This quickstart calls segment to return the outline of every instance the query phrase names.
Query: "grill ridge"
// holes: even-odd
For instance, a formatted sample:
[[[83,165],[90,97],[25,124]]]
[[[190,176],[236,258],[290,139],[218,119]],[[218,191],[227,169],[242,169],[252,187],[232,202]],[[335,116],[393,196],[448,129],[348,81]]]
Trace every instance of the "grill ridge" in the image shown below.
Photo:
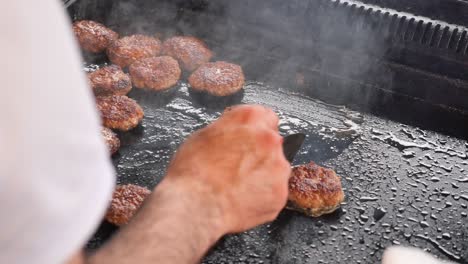
[[[438,34],[440,30],[441,25],[440,24],[436,24],[438,25],[435,25],[434,30],[432,32],[429,44],[430,47],[435,47],[436,45],[436,41],[437,41],[436,39]]]
[[[461,35],[457,45],[456,52],[459,53],[463,51],[464,53],[464,49],[463,46],[465,45],[466,47],[467,40],[466,42],[467,38],[467,31],[465,30],[464,29]],[[462,43],[466,43],[464,44]]]
[[[422,20],[418,20],[417,25],[416,23],[415,33],[412,40],[413,41],[417,43],[422,44],[422,40],[424,33],[424,25]],[[418,36],[417,38],[415,37]]]
[[[410,42],[417,45],[444,50],[451,53],[461,55],[467,55],[467,51],[468,38],[467,34],[468,28],[459,25],[451,24],[408,13],[391,10],[353,0],[331,0],[325,1],[321,0],[321,12],[327,12],[328,8],[337,9],[337,8],[346,10],[345,17],[353,33],[359,29],[358,21],[370,28],[379,36],[393,43],[397,42]],[[390,20],[389,24],[386,20]]]

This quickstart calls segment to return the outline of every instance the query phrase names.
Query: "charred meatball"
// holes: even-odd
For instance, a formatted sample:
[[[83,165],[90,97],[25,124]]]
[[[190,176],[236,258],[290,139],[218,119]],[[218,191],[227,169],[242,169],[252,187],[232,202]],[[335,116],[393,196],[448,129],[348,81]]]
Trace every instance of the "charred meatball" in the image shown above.
[[[128,74],[124,73],[120,67],[116,65],[111,65],[99,69],[95,71],[88,74],[88,78],[91,86],[95,95],[98,96],[121,95],[125,95],[132,89],[132,85],[130,77]]]
[[[105,51],[111,43],[117,40],[119,36],[117,33],[101,24],[97,22],[88,20],[81,20],[73,23],[73,30],[82,49],[94,53],[99,53]]]
[[[318,217],[322,215],[331,213],[337,209],[344,200],[344,193],[342,189],[340,178],[333,170],[319,166],[312,161],[308,164],[298,166],[293,168],[291,176],[289,180],[289,199],[287,207],[290,209],[296,210],[313,217]]]
[[[190,75],[189,82],[193,90],[201,92],[205,92],[211,95],[220,96],[226,96],[234,94],[242,89],[245,81],[243,72],[241,67],[238,65],[222,61],[205,63]]]
[[[117,186],[113,194],[111,203],[108,209],[105,217],[107,221],[118,226],[126,225],[142,205],[145,199],[151,192],[146,188],[130,184],[126,185],[121,185]]]
[[[107,128],[102,128],[101,133],[108,148],[111,154],[111,155],[116,153],[119,150],[120,146],[120,141],[116,133],[114,133],[111,129]]]
[[[107,50],[107,54],[110,61],[122,67],[123,68],[128,66],[134,62],[141,59],[151,57],[157,56],[160,54],[161,46],[161,42],[157,39],[149,36],[141,35],[132,35],[119,39],[111,44]]]
[[[96,100],[98,109],[100,112],[103,124],[105,127],[122,131],[127,131],[135,127],[139,124],[142,119],[144,115],[142,108],[138,105],[136,101],[125,96],[115,96],[99,97]]]
[[[129,71],[134,85],[139,88],[146,88],[150,90],[161,91],[169,88],[175,85],[181,76],[181,71],[178,62],[174,59],[168,56],[162,56],[160,57],[156,57],[146,58],[138,61],[134,63],[129,67]]]
[[[163,43],[162,53],[177,59],[183,69],[187,71],[191,72],[195,70],[204,63],[209,62],[213,55],[213,54],[202,40],[189,36],[176,36],[168,39]]]

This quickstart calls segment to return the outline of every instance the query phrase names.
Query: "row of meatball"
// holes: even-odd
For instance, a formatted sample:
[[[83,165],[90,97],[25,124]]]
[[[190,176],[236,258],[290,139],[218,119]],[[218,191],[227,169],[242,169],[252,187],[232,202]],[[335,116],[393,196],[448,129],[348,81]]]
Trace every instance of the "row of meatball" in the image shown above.
[[[118,33],[97,22],[88,20],[82,20],[74,22],[73,29],[77,39],[82,49],[91,53],[99,53],[106,52],[111,64],[88,74],[89,83],[96,97],[97,105],[100,112],[104,128],[102,133],[112,153],[116,152],[121,146],[117,135],[107,128],[122,131],[127,131],[135,127],[140,123],[144,116],[142,108],[133,100],[125,96],[130,92],[133,87],[154,91],[164,91],[175,86],[181,77],[183,70],[191,74],[188,80],[192,90],[203,92],[216,96],[229,96],[241,90],[244,84],[244,76],[240,66],[223,61],[209,62],[213,56],[213,52],[209,49],[203,41],[191,36],[177,36],[169,38],[162,43],[158,38],[138,34],[119,38]]]
[[[89,52],[95,53],[106,52],[109,59],[114,65],[103,68],[90,75],[90,79],[93,89],[97,95],[126,94],[131,90],[132,84],[138,88],[158,91],[162,91],[175,86],[181,76],[182,70],[191,74],[188,80],[192,89],[218,96],[226,96],[238,92],[244,85],[244,75],[240,66],[223,61],[209,62],[213,58],[213,53],[202,40],[189,36],[177,36],[169,38],[162,43],[159,39],[144,35],[133,35],[120,38],[116,32],[95,21],[84,20],[75,22],[73,26],[75,34],[82,48]],[[130,78],[121,69],[127,68],[130,74]]]

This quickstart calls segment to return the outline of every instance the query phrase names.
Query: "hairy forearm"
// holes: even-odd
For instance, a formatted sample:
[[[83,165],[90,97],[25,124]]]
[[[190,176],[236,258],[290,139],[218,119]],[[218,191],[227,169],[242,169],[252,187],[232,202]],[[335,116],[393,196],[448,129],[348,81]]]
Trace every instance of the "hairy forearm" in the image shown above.
[[[221,211],[215,207],[204,202],[211,200],[206,197],[213,194],[200,192],[200,187],[163,181],[148,199],[140,211],[129,224],[117,233],[112,240],[88,259],[88,263],[160,263],[198,263],[207,250],[223,235],[222,228]]]

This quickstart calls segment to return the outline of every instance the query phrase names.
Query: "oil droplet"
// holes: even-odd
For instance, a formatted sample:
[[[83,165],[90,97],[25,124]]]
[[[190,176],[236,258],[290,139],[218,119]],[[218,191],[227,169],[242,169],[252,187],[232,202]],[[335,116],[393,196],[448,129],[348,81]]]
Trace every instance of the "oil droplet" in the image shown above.
[[[376,201],[379,199],[376,197],[360,197],[359,201],[360,200],[362,202]]]
[[[428,164],[423,162],[419,162],[419,165],[430,169],[431,167],[432,169],[432,165],[430,164]]]
[[[365,212],[365,208],[361,207],[356,207],[355,209],[361,214],[363,214]]]
[[[443,169],[448,172],[451,172],[453,170],[453,166],[447,167],[440,165],[439,167]]]
[[[404,150],[402,156],[405,158],[410,158],[415,157],[416,153],[412,151],[410,151]]]
[[[443,233],[442,235],[442,239],[443,238],[447,240],[450,240],[451,239],[451,235],[448,233]]]
[[[445,197],[449,196],[451,193],[447,191],[442,191],[440,194]]]

